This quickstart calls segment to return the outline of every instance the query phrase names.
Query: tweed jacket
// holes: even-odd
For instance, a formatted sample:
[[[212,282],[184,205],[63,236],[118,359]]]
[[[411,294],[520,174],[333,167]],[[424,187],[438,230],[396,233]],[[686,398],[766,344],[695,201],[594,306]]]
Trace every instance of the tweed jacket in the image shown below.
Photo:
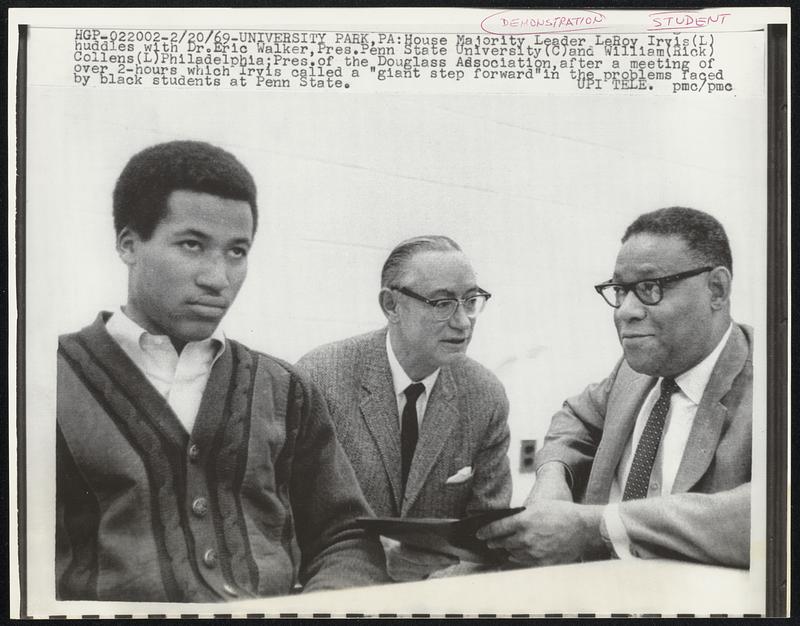
[[[640,556],[669,556],[709,563],[746,567],[749,562],[751,455],[752,439],[752,328],[736,324],[714,368],[698,408],[670,496],[620,502],[620,515],[632,545],[632,552]],[[587,504],[604,504],[608,502],[612,482],[624,449],[631,436],[640,406],[658,379],[634,372],[623,359],[603,382],[588,387],[578,396],[568,399],[552,420],[544,445],[537,458],[537,468],[551,460],[566,464],[573,481],[573,492],[577,499]]]
[[[354,519],[369,512],[345,454],[337,443],[327,411],[317,389],[289,365],[230,340],[212,368],[192,433],[188,434],[170,407],[104,328],[108,314],[101,314],[92,325],[59,341],[57,426],[56,587],[59,599],[205,602],[289,593],[298,581],[308,591],[387,581],[381,545],[354,526]]]
[[[366,498],[376,515],[383,517],[432,517],[459,518],[471,512],[508,506],[511,494],[511,480],[507,452],[509,441],[507,397],[500,381],[483,366],[465,356],[442,368],[428,400],[409,474],[404,499],[402,495],[399,416],[386,349],[387,328],[320,347],[305,355],[297,364],[320,387],[335,425],[336,433],[352,463]],[[471,467],[474,475],[466,481],[446,483],[449,478],[465,467]]]

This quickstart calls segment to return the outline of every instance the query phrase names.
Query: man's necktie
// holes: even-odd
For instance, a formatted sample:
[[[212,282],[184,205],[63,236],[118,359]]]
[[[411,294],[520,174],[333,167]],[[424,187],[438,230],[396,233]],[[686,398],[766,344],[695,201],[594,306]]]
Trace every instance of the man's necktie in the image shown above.
[[[668,413],[672,394],[680,390],[673,378],[664,378],[661,383],[661,394],[652,409],[638,443],[628,476],[623,496],[623,501],[647,497],[651,473],[659,446],[666,417]]]
[[[416,405],[417,399],[425,389],[423,383],[413,383],[404,390],[406,402],[402,415],[401,434],[401,460],[402,482],[404,492],[418,437],[418,423]]]

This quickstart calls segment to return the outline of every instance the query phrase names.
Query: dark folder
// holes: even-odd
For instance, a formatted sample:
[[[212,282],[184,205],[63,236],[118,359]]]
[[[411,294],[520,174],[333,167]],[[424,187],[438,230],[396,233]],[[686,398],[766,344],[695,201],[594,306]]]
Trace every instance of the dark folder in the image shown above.
[[[461,519],[437,518],[358,518],[357,522],[360,527],[373,534],[386,536],[407,545],[422,549],[458,556],[462,561],[491,564],[505,561],[507,555],[503,550],[491,549],[487,547],[485,542],[474,536],[478,529],[492,522],[522,512],[526,507],[497,509],[480,512]]]

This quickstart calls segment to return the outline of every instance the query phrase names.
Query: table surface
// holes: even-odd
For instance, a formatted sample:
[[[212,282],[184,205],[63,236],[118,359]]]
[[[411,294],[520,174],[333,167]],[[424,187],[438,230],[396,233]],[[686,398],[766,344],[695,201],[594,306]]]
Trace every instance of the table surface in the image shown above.
[[[132,615],[136,616],[189,614],[203,617],[261,615],[279,617],[283,614],[311,617],[317,614],[343,616],[348,614],[413,616],[418,615],[445,616],[449,614],[468,616],[542,616],[556,614],[569,616],[658,615],[668,616],[763,615],[765,598],[765,568],[748,571],[708,566],[677,561],[633,559],[628,561],[618,560],[523,569],[449,577],[423,581],[241,601],[222,604],[119,603],[105,602],[45,602],[36,609],[39,615]]]
[[[764,579],[755,572],[659,559],[603,561],[478,574],[333,592],[324,592],[236,604],[250,612],[266,613],[287,612],[309,615],[313,612],[342,615],[348,613],[409,615],[413,613],[434,615],[455,614],[469,615],[490,614],[504,615],[585,614],[604,615],[619,614],[702,615],[723,614],[735,616],[764,613]]]

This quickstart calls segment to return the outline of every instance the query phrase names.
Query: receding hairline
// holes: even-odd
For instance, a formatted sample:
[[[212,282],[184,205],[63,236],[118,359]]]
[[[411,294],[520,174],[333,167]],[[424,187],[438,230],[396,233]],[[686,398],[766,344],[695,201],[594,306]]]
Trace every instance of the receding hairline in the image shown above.
[[[465,253],[461,249],[437,250],[422,249],[411,253],[405,261],[403,265],[405,269],[411,264],[422,257],[427,256],[433,256],[437,255],[442,256],[446,256],[457,255],[463,257],[467,263],[471,266],[471,263]]]
[[[687,257],[690,257],[695,260],[702,260],[704,255],[692,248],[691,243],[687,238],[679,234],[650,232],[648,230],[634,233],[627,237],[622,241],[618,252],[618,256],[626,246],[636,241],[640,241],[645,238],[661,241],[675,240],[682,245]]]
[[[680,240],[688,250],[692,252],[691,243],[687,237],[678,233],[664,233],[649,231],[640,231],[631,234],[621,241],[622,246],[634,239],[644,237],[650,237],[663,240],[672,239]]]
[[[404,240],[395,246],[389,254],[384,263],[381,272],[381,287],[389,287],[407,272],[408,263],[419,254],[423,252],[462,252],[461,247],[452,238],[442,235],[421,235]]]
[[[405,283],[409,282],[409,277],[416,278],[426,278],[427,272],[435,272],[437,268],[437,262],[433,261],[426,265],[424,259],[425,256],[436,256],[449,257],[455,255],[461,258],[469,268],[475,279],[477,287],[477,274],[466,254],[461,250],[450,249],[452,250],[419,250],[406,259],[401,268],[395,277],[395,281]]]

